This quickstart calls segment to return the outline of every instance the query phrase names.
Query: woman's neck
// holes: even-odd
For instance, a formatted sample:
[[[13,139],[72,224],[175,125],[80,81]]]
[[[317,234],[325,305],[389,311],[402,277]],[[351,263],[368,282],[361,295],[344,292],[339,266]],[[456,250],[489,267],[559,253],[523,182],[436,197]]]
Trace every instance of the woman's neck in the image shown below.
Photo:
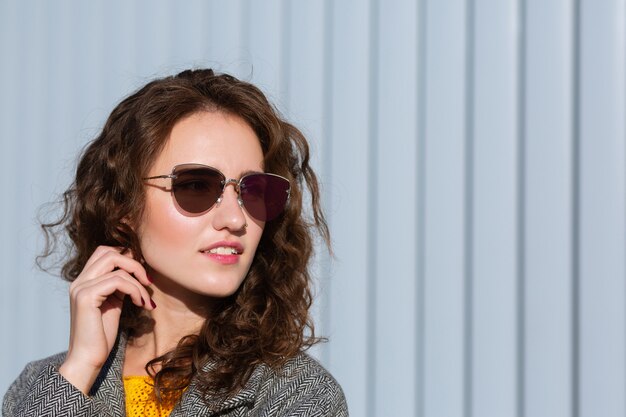
[[[155,285],[153,289],[152,298],[158,307],[149,313],[154,324],[150,330],[142,334],[132,337],[127,344],[123,372],[124,376],[137,375],[146,375],[145,367],[148,362],[173,350],[183,337],[198,334],[207,317],[209,302],[206,298],[181,301],[180,299],[170,294],[163,292]]]

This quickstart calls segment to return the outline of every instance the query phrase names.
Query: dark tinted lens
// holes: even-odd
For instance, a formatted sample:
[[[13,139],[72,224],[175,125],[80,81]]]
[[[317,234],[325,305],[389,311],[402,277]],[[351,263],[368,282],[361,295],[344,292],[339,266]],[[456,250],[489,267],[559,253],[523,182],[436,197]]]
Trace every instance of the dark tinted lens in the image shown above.
[[[288,198],[288,191],[290,187],[289,181],[281,177],[269,174],[260,173],[247,175],[242,180],[240,187],[241,198],[245,208],[252,217],[262,221],[268,221],[277,217],[283,210]]]
[[[201,213],[211,208],[216,202],[222,192],[222,182],[224,178],[218,171],[204,167],[180,167],[173,172],[177,176],[173,181],[173,190],[176,201],[181,209],[194,214]]]

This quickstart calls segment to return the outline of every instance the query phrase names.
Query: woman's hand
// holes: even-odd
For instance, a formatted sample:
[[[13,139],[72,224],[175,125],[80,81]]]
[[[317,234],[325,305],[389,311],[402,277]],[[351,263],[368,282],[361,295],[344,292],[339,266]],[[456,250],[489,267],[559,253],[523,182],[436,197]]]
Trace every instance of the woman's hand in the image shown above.
[[[100,246],[92,254],[81,273],[70,285],[70,306],[71,316],[69,349],[64,363],[60,366],[59,371],[67,380],[87,395],[112,349],[117,336],[124,296],[129,296],[135,305],[151,310],[156,308],[145,287],[151,284],[142,265],[134,259],[130,253],[122,254],[122,248]]]

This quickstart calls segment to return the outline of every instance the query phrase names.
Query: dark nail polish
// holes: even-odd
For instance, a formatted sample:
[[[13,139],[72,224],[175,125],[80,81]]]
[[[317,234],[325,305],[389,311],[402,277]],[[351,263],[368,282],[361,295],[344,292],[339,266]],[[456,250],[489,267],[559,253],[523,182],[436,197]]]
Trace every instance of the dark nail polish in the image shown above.
[[[142,298],[141,297],[142,306],[145,306],[145,300]]]
[[[149,282],[152,283],[155,281],[153,279],[150,275],[146,275]]]
[[[156,308],[157,307],[154,301],[152,299],[150,300],[152,308]]]

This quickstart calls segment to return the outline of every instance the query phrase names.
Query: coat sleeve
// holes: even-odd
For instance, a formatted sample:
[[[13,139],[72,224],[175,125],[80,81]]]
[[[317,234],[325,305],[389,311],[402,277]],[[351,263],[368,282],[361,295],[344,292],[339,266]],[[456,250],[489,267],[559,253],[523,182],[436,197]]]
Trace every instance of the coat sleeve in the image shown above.
[[[299,389],[295,394],[290,407],[281,415],[303,417],[349,417],[347,403],[343,392],[340,386],[333,380],[325,380],[317,380],[312,385],[312,389]]]
[[[3,399],[2,412],[3,417],[49,416],[62,417],[85,417],[108,416],[109,412],[100,401],[85,395],[65,379],[57,370],[59,359],[62,355],[57,356],[40,361],[29,363],[9,388]]]
[[[318,362],[307,355],[300,355],[275,376],[265,381],[262,385],[261,392],[255,404],[255,413],[250,414],[268,417],[348,417],[348,408],[345,396],[341,387],[331,374],[324,369]]]

